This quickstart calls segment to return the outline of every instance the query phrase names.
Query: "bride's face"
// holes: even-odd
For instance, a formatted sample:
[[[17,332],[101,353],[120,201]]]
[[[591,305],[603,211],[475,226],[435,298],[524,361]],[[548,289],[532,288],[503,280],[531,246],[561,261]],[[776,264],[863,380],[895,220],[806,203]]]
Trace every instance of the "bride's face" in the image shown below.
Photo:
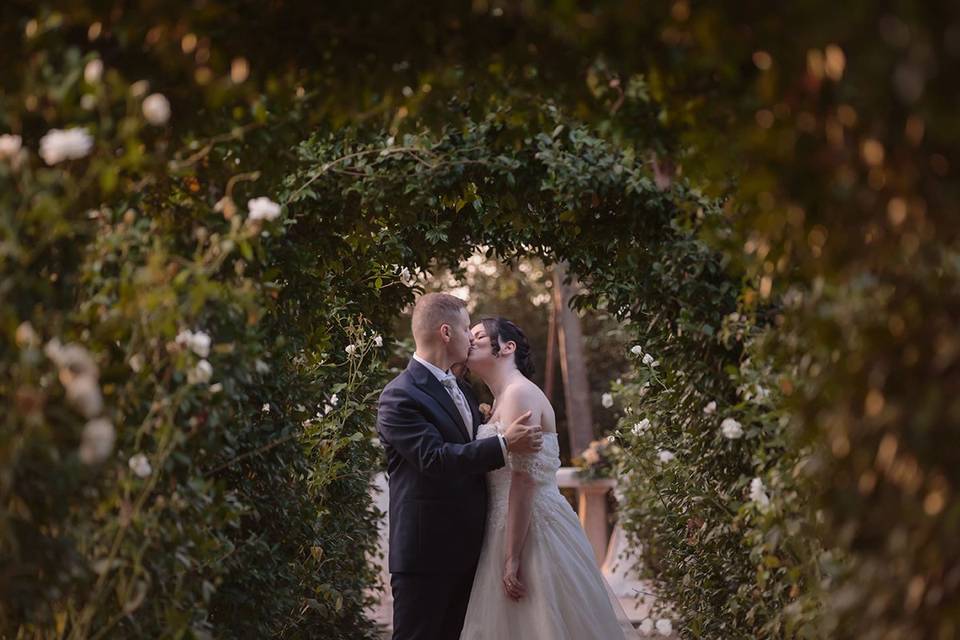
[[[467,362],[468,367],[473,371],[480,372],[490,367],[493,363],[494,357],[492,352],[491,341],[482,322],[475,325],[471,330],[473,337],[473,344]]]

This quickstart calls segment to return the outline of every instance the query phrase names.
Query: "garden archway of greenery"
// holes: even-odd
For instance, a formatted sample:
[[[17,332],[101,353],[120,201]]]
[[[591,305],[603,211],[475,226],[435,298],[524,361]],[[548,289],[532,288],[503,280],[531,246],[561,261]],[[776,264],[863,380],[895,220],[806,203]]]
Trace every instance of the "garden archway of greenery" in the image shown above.
[[[677,436],[702,416],[701,408],[711,400],[736,396],[727,366],[740,360],[739,348],[719,339],[721,319],[736,309],[740,291],[737,276],[726,271],[719,255],[696,237],[706,219],[721,216],[720,205],[679,180],[662,189],[645,163],[546,106],[533,127],[513,122],[508,111],[494,111],[481,120],[462,119],[437,133],[425,131],[396,142],[380,131],[349,130],[311,138],[297,148],[303,168],[287,178],[285,199],[288,206],[287,255],[280,255],[277,264],[291,267],[279,277],[290,296],[287,315],[298,316],[300,305],[334,301],[329,314],[363,315],[372,331],[383,332],[414,296],[401,276],[403,269],[425,271],[438,263],[454,268],[479,247],[505,261],[531,255],[550,263],[563,260],[584,281],[586,292],[573,301],[580,306],[602,306],[628,323],[628,330],[664,364],[658,372],[638,365],[620,391],[626,411],[638,409],[654,382],[660,408],[684,419],[669,427]],[[654,564],[682,563],[687,549],[665,550],[663,540],[683,535],[690,525],[686,507],[698,503],[697,518],[727,523],[736,515],[716,500],[709,487],[736,486],[755,472],[740,453],[713,450],[714,428],[691,429],[686,454],[703,459],[686,478],[660,474],[654,466],[656,452],[625,428],[635,421],[625,415],[622,439],[631,451],[626,465],[648,480],[627,491],[626,526]],[[741,546],[740,535],[728,529],[703,548],[701,576],[719,585],[733,574],[749,584],[755,567],[746,553],[731,557],[728,545]],[[358,382],[355,430],[370,429],[369,406],[379,388]],[[721,619],[726,599],[719,597],[713,610],[701,610],[703,629]],[[356,327],[334,342],[338,352],[350,341],[364,342]],[[342,399],[351,390],[337,385]]]

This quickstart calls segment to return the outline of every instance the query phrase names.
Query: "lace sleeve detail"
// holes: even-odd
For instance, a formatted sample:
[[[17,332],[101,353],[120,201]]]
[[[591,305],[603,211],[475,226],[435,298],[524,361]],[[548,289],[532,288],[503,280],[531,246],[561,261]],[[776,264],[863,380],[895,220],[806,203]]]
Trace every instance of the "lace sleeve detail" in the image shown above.
[[[543,457],[539,454],[526,454],[522,455],[509,453],[508,456],[508,464],[512,471],[516,471],[525,472],[536,480],[542,479],[549,471]]]

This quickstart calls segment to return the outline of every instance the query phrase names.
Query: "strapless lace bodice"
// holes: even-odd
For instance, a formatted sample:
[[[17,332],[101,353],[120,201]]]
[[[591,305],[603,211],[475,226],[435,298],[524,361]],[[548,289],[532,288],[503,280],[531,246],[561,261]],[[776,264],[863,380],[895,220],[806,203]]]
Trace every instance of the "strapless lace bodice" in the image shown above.
[[[505,467],[493,472],[518,470],[528,473],[537,484],[544,483],[555,485],[556,472],[560,467],[560,460],[559,441],[556,433],[544,433],[543,446],[540,451],[533,454],[527,454],[521,455],[509,453],[507,463]],[[478,429],[477,438],[491,437],[504,430],[499,422],[482,424]]]

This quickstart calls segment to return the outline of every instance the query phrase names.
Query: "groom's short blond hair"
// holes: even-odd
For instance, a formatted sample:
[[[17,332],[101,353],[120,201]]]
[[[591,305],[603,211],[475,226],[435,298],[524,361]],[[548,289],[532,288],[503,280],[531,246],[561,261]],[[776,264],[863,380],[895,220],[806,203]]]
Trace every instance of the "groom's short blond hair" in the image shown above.
[[[454,325],[460,317],[461,310],[466,308],[466,302],[452,295],[444,293],[429,293],[423,295],[416,301],[412,315],[412,330],[415,340],[427,340],[444,323]]]

